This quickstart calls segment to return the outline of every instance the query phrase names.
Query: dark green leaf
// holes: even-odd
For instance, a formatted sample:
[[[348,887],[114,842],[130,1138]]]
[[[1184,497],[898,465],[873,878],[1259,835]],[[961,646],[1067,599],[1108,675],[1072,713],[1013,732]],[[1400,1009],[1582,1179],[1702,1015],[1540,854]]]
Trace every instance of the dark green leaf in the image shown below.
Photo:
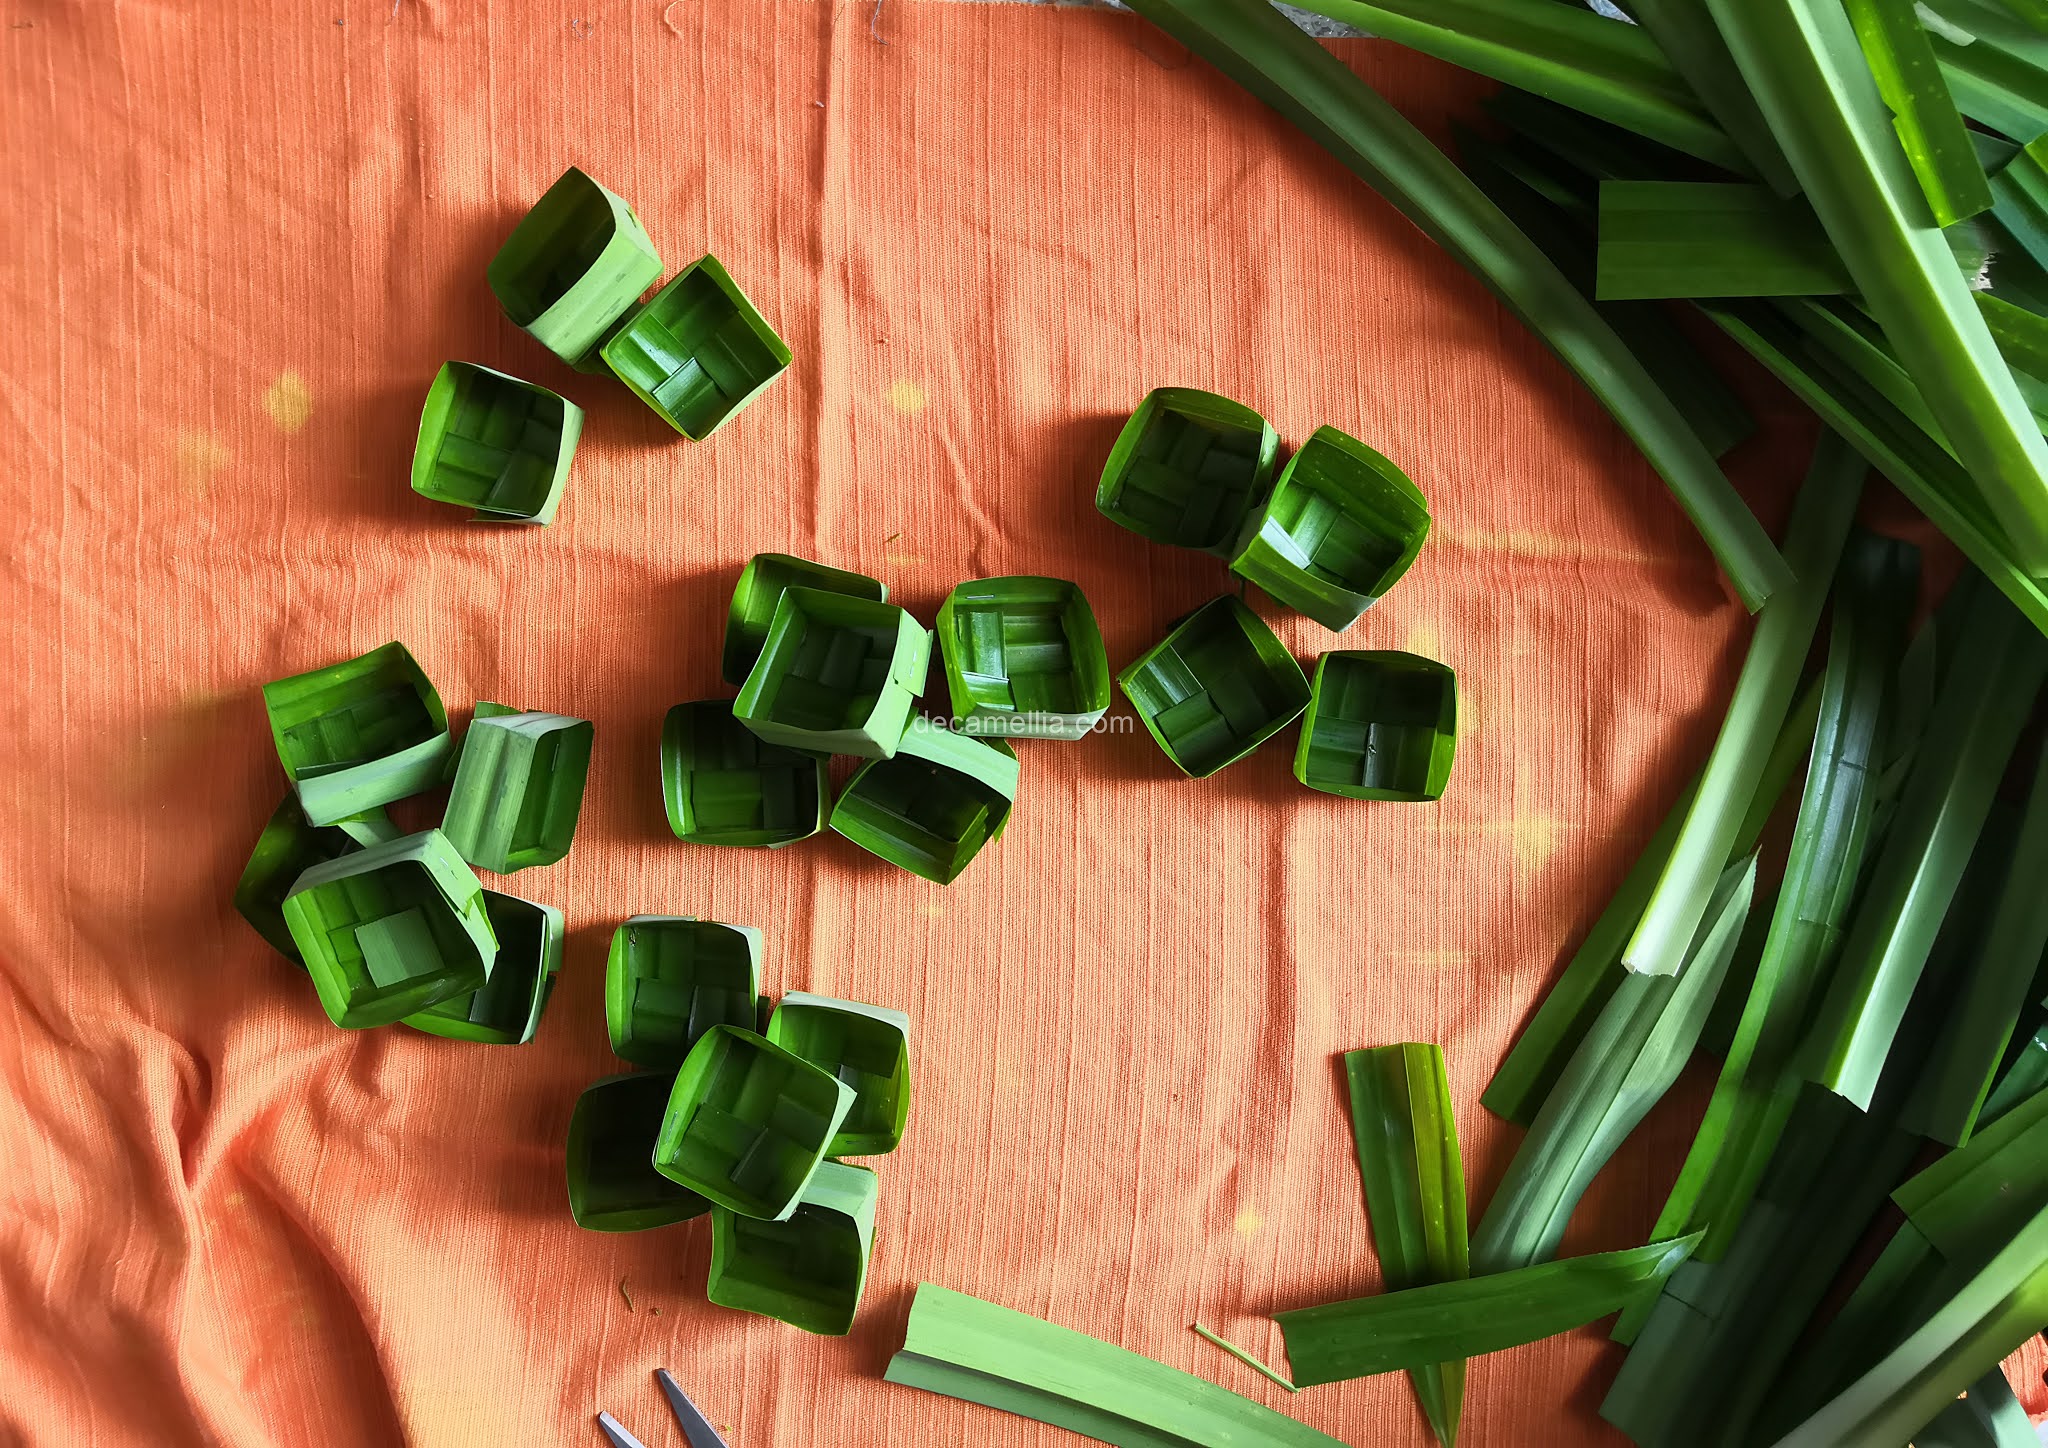
[[[2025,1002],[2048,939],[2048,803],[2048,751],[2038,761],[2022,827],[2012,849],[2004,883],[1981,945],[1936,1043],[1924,1085],[1905,1110],[1902,1125],[1952,1147],[1968,1141]]]
[[[1755,885],[1754,856],[1724,871],[1691,951],[1676,976],[1629,973],[1622,979],[1541,1108],[1471,1238],[1472,1268],[1478,1273],[1501,1273],[1551,1258],[1588,1184],[1676,1079],[1691,1054],[1733,952]]]
[[[1432,1044],[1409,1043],[1348,1052],[1344,1055],[1356,1149],[1375,1244],[1387,1288],[1397,1290],[1462,1279],[1469,1275],[1465,1187],[1442,1049]],[[1438,1441],[1449,1448],[1456,1440],[1464,1390],[1465,1364],[1462,1360],[1427,1365],[1410,1371],[1417,1394]]]
[[[1611,122],[1630,131],[1731,170],[1747,171],[1745,157],[1714,122],[1654,41],[1641,30],[1582,9],[1520,0],[1312,0],[1303,8]]]
[[[1751,167],[1777,195],[1796,194],[1799,186],[1771,129],[1721,36],[1700,0],[1639,0],[1634,9],[1639,24],[1652,37],[1751,163]]]
[[[2048,1211],[2037,1213],[1984,1267],[1948,1294],[1926,1323],[1782,1440],[1777,1448],[1849,1448],[1906,1442],[1973,1382],[1995,1368],[2007,1355],[2048,1324]]]
[[[1657,1288],[1689,1253],[1695,1239],[1684,1239],[1557,1261],[1507,1272],[1275,1314],[1283,1332],[1294,1381],[1305,1387],[1499,1351],[1563,1333],[1613,1312]]]
[[[1943,669],[1943,687],[1889,836],[1883,846],[1799,1064],[1807,1077],[1866,1107],[1992,801],[1993,795],[2048,666],[2048,643],[2001,598],[1983,589],[1972,602],[1954,658]]]

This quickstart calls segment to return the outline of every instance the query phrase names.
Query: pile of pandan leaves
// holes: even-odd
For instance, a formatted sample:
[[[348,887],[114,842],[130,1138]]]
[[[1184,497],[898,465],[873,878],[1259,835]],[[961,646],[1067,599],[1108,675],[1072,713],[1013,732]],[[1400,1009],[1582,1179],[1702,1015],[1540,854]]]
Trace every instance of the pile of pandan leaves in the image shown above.
[[[1486,136],[1461,135],[1455,162],[1265,0],[1128,0],[1133,8],[1301,127],[1475,273],[1579,374],[1660,472],[1756,618],[1750,649],[1714,749],[1500,1067],[1483,1102],[1529,1131],[1492,1202],[1468,1234],[1454,1128],[1433,1047],[1355,1054],[1353,1100],[1369,1208],[1392,1292],[1281,1316],[1294,1378],[1304,1385],[1406,1368],[1440,1437],[1455,1435],[1464,1358],[1620,1311],[1614,1336],[1631,1347],[1601,1413],[1641,1445],[2035,1444],[2000,1363],[2048,1322],[2048,765],[2035,712],[2048,649],[2048,0],[1632,0],[1588,10],[1561,0],[1311,0],[1306,8],[1503,82]],[[1669,313],[1692,304],[1821,415],[1826,427],[1783,538],[1774,545],[1716,464],[1747,421]],[[1554,1257],[1586,1185],[1697,1051],[1720,1062],[1711,1105],[1648,1244],[1599,1257]],[[1972,565],[1927,621],[1915,625],[1920,563],[1914,548],[1857,527],[1858,503],[1872,468],[1920,508]]]

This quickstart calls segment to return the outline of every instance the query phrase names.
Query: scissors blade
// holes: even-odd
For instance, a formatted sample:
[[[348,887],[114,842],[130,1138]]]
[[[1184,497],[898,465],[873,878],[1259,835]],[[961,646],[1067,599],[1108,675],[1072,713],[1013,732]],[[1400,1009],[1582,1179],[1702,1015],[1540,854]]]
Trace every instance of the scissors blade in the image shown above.
[[[666,1369],[657,1369],[656,1376],[675,1417],[682,1427],[691,1448],[728,1448],[726,1442],[691,1401]]]
[[[597,1417],[597,1424],[605,1434],[613,1448],[645,1448],[644,1444],[607,1412],[601,1412]]]

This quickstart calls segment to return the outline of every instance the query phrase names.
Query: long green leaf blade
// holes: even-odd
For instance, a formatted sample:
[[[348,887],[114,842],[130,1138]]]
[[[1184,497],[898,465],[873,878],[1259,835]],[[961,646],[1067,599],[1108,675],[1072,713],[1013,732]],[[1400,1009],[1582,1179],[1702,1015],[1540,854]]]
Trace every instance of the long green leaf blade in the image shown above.
[[[1983,508],[1960,465],[1872,389],[1841,372],[1766,307],[1702,305],[1702,310],[1813,409],[1833,430],[1846,437],[1930,519],[2036,628],[2048,633],[2048,596],[2040,582],[2020,567],[2007,540]]]
[[[1654,386],[1639,362],[1583,297],[1443,153],[1340,61],[1261,0],[1137,0],[1132,7],[1288,117],[1478,276],[1574,369],[1638,444],[1703,534],[1744,603],[1755,609],[1791,576],[1766,534],[1669,399]]]
[[[1971,602],[1957,653],[1943,672],[1943,687],[1891,831],[1881,852],[1800,1062],[1806,1077],[1867,1108],[1896,1032],[1989,810],[1995,790],[2048,667],[2048,644],[1998,595],[1982,589]]]
[[[887,1380],[993,1407],[1130,1448],[1344,1448],[1340,1441],[1221,1387],[1077,1331],[930,1284],[920,1284],[912,1303],[904,1347],[889,1361]]]
[[[1842,439],[1824,432],[1786,531],[1786,554],[1797,579],[1761,613],[1721,731],[1705,769],[1702,786],[1623,958],[1629,969],[1648,974],[1670,974],[1678,968],[1694,936],[1739,825],[1756,794],[1769,741],[1775,737],[1791,705],[1836,565],[1859,501],[1867,465]]]
[[[2034,1213],[2048,1207],[2048,1092],[2039,1093],[2021,1104],[1960,1148],[1950,1151],[1894,1191],[1893,1200],[1935,1251],[1952,1262],[1975,1263],[2020,1229]]]
[[[1746,917],[1755,886],[1755,858],[1751,857],[1725,871],[1693,949],[1677,976],[1630,975],[1621,981],[1538,1114],[1471,1237],[1472,1270],[1484,1274],[1514,1270],[1552,1257],[1588,1184],[1681,1073],[1704,1026]]]
[[[1946,227],[1992,206],[1989,184],[1911,0],[1846,0],[1848,14],[1884,101],[1894,115],[1894,126],[1938,225]]]
[[[1443,1054],[1435,1044],[1408,1043],[1347,1052],[1344,1056],[1356,1149],[1375,1245],[1389,1291],[1464,1279],[1468,1274],[1467,1212],[1464,1182]],[[1460,1360],[1413,1368],[1410,1375],[1436,1438],[1448,1448],[1456,1442],[1464,1389],[1465,1363]]]
[[[1293,1381],[1305,1387],[1489,1353],[1550,1337],[1601,1318],[1656,1290],[1693,1248],[1693,1239],[1680,1239],[1618,1251],[1555,1261],[1513,1271],[1276,1314],[1282,1329]]]
[[[1653,38],[1748,159],[1752,168],[1776,194],[1788,196],[1797,192],[1798,183],[1756,101],[1701,0],[1637,0],[1632,9],[1640,25]]]
[[[1777,1448],[1867,1448],[1871,1445],[1905,1443],[1971,1383],[1993,1369],[2030,1336],[2048,1326],[2048,1210],[2035,1215],[2011,1241],[1945,1301],[1928,1322],[1826,1405],[1778,1442]]]
[[[1990,292],[1979,292],[1976,298],[1995,340],[2011,366],[2042,379],[2048,379],[2048,318],[2005,301]]]
[[[1713,15],[1779,139],[1810,201],[1869,306],[2000,520],[2021,565],[2033,573],[2048,573],[2048,447],[1953,262],[1950,247],[1929,211],[1839,0],[1707,0]]]
[[[1639,29],[1583,9],[1529,0],[1312,0],[1303,8],[1589,114],[1709,162],[1740,172],[1748,170],[1746,158],[1712,119],[1654,41]]]
[[[1936,1042],[1924,1086],[1904,1111],[1902,1125],[1952,1147],[1969,1141],[2048,944],[2048,798],[2048,751],[2037,763],[2023,821],[1999,898],[1974,964]]]
[[[1652,1234],[1661,1237],[1708,1228],[1698,1256],[1718,1259],[1732,1240],[1799,1095],[1794,1056],[1839,951],[1871,829],[1886,705],[1903,648],[1906,622],[1917,592],[1917,552],[1897,541],[1859,532],[1845,551],[1837,586],[1816,738],[1780,891],[1755,980],[1699,1131]]]

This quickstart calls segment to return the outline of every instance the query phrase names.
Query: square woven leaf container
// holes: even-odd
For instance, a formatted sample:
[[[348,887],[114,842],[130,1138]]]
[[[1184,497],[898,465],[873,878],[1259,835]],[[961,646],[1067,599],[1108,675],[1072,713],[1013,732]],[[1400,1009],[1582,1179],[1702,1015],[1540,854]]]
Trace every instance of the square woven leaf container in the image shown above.
[[[896,751],[923,685],[929,661],[930,635],[906,610],[879,601],[790,586],[778,601],[763,649],[733,705],[733,716],[766,741],[813,752],[885,759]]]
[[[753,556],[743,568],[730,605],[722,655],[723,677],[734,686],[743,684],[759,656],[783,592],[792,585],[882,602],[887,600],[888,588],[876,579],[785,554],[767,553]]]
[[[1318,429],[1289,461],[1231,565],[1232,571],[1263,589],[1275,599],[1337,632],[1346,629],[1408,570],[1428,534],[1430,518],[1425,500],[1410,480],[1384,456],[1338,430],[1327,426]]]
[[[566,1177],[572,1216],[579,1226],[596,1232],[637,1232],[676,1224],[709,1213],[712,1203],[656,1171],[651,1161],[674,1081],[673,1072],[620,1074],[597,1081],[581,1093],[574,1109],[567,1138]]]
[[[1310,696],[1308,681],[1296,660],[1260,618],[1235,597],[1223,595],[1181,619],[1164,640],[1125,668],[1117,680],[1143,723],[1175,765],[1194,778],[1210,775],[1241,758],[1304,711]]]
[[[862,1296],[869,1260],[878,1183],[873,1171],[828,1160],[819,1166],[792,1216],[785,1221],[757,1220],[717,1207],[712,1212],[712,1255],[706,1295],[713,1304],[768,1316],[817,1335],[843,1335],[850,1330]]]
[[[854,1100],[854,1088],[751,1031],[721,1024],[708,1031],[692,1050],[678,1074],[656,1146],[654,1164],[665,1175],[727,1209],[749,1217],[784,1220],[790,1217]]]
[[[882,858],[924,878],[947,885],[961,873],[985,844],[1001,836],[1017,791],[1019,769],[1014,752],[1005,741],[956,734],[921,718],[912,721],[893,757],[864,765],[848,780],[832,810],[830,824],[835,831]]]
[[[1455,672],[1439,662],[1401,651],[1341,651],[1324,654],[1316,668],[1311,699],[1301,731],[1294,764],[1295,777],[1312,788],[1350,798],[1401,801],[1431,801],[1441,796],[1452,766],[1458,729]]]
[[[612,371],[677,431],[696,441],[710,436],[788,367],[792,354],[715,258],[707,255],[672,279],[603,344],[600,355]]]
[[[469,864],[501,874],[553,863],[566,856],[572,842],[587,779],[594,731],[590,722],[556,714],[513,711],[501,705],[480,702],[463,742],[442,828]]]
[[[236,909],[263,938],[288,959],[303,966],[302,957],[283,915],[283,901],[306,869],[362,847],[396,838],[399,832],[381,808],[325,826],[314,826],[308,821],[295,796],[288,792],[262,831],[232,896]]]
[[[1111,699],[1111,678],[1104,644],[1092,609],[1076,584],[1043,577],[1006,577],[964,583],[955,588],[938,614],[937,629],[954,719],[969,733],[1074,740],[1086,734],[1106,712]]]
[[[340,1027],[359,1028],[391,1024],[438,1002],[481,989],[488,981],[498,951],[479,882],[440,830],[429,830],[349,853],[306,870],[284,902],[284,916],[329,1017]]]
[[[549,389],[475,364],[451,360],[440,369],[424,403],[412,469],[412,489],[426,498],[475,509],[475,520],[547,524],[556,517],[583,421],[583,409]]]
[[[487,282],[508,317],[561,358],[574,364],[585,357],[660,275],[662,262],[631,206],[579,169],[571,167],[554,183],[515,228],[487,268]]]
[[[902,1011],[801,992],[786,993],[770,1020],[766,1038],[835,1076],[856,1090],[856,1100],[827,1149],[830,1156],[864,1156],[892,1152],[901,1141],[910,1103],[909,1020]]]
[[[493,1044],[518,1045],[533,1040],[563,959],[564,917],[561,909],[485,888],[483,892],[485,912],[499,946],[487,984],[470,994],[452,997],[405,1018],[405,1024],[427,1033],[453,1039]]]
[[[440,784],[453,749],[446,713],[437,692],[402,643],[393,642],[357,658],[264,685],[262,691],[272,735],[280,760],[308,819],[316,825],[332,824]]]
[[[720,1023],[752,1028],[756,1023],[761,934],[757,929],[692,918],[642,915],[627,919],[614,934],[607,963],[606,1014],[612,1048],[618,1056],[643,1067],[674,1069],[681,1065],[699,1039]]]
[[[734,846],[777,846],[814,835],[823,829],[829,788],[827,755],[793,749],[764,740],[733,718],[731,700],[711,699],[676,705],[665,717],[661,750],[663,790],[670,827],[678,838],[693,843]]]
[[[1277,433],[1258,413],[1228,398],[1191,388],[1159,388],[1149,393],[1125,425],[1105,465],[1097,492],[1097,508],[1114,522],[1153,541],[1230,557],[1248,518],[1255,513],[1271,481],[1280,448]]]

